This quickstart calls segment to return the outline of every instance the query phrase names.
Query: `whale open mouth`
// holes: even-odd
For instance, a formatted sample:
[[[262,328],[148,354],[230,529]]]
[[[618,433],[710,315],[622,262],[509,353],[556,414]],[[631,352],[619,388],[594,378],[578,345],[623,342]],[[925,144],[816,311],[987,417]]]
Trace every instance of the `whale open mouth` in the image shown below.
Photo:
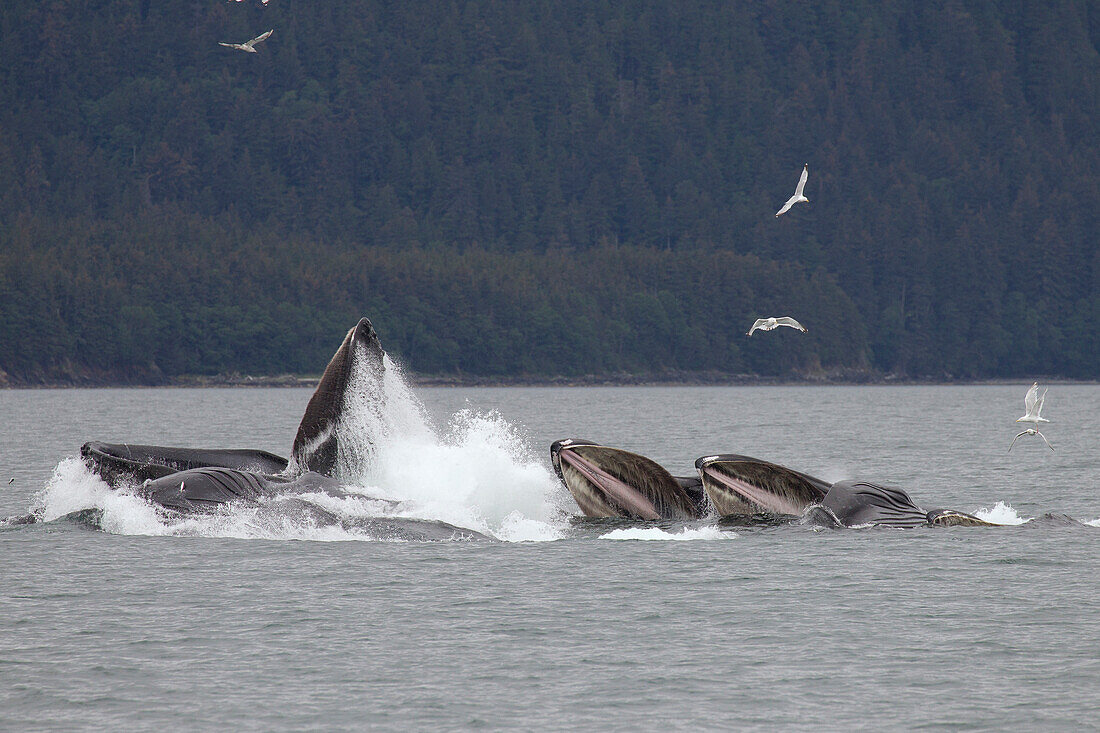
[[[776,464],[745,456],[727,454],[703,457],[695,463],[708,498],[720,516],[766,513],[771,514],[801,515],[808,506],[822,501],[831,486],[827,482]]]
[[[700,516],[702,511],[683,483],[654,461],[641,455],[583,440],[569,439],[556,441],[551,447],[551,457],[554,469],[587,517],[618,517],[651,520],[665,518],[688,519]]]
[[[168,447],[121,443],[115,444],[98,441],[89,441],[82,446],[81,455],[108,484],[130,483],[139,484],[148,480],[154,480],[182,471],[213,466],[266,474],[276,474],[286,469],[287,459],[261,450],[172,448]]]

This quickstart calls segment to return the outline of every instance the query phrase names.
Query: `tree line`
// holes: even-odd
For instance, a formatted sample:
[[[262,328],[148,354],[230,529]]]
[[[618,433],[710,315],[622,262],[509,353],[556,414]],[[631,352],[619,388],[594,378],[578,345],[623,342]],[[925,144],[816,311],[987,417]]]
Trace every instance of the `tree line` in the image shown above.
[[[13,383],[63,379],[146,381],[193,373],[317,371],[341,333],[363,313],[415,371],[491,376],[716,370],[723,373],[802,374],[851,369],[929,377],[1096,376],[1098,356],[1100,171],[1100,6],[1081,0],[814,3],[812,7],[700,0],[678,3],[591,0],[554,3],[348,0],[331,6],[167,1],[42,2],[11,0],[0,6],[0,366]],[[783,314],[784,308],[811,327],[807,338],[734,339],[755,316]],[[809,204],[774,219],[807,162]],[[245,40],[270,27],[276,30],[255,55],[231,51],[216,42]]]

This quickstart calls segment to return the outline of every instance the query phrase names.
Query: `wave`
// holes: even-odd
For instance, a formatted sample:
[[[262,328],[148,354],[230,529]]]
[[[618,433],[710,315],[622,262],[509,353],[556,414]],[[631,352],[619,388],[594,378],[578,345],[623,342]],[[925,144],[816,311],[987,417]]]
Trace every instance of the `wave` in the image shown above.
[[[674,541],[687,541],[729,539],[737,536],[734,532],[720,530],[717,526],[707,526],[699,528],[685,528],[678,532],[670,532],[657,527],[641,528],[625,528],[613,530],[598,538],[604,540]]]
[[[1031,521],[1031,517],[1021,517],[1015,509],[1002,501],[998,501],[992,508],[980,508],[974,512],[974,516],[991,523],[1005,525],[1021,525],[1027,522]]]

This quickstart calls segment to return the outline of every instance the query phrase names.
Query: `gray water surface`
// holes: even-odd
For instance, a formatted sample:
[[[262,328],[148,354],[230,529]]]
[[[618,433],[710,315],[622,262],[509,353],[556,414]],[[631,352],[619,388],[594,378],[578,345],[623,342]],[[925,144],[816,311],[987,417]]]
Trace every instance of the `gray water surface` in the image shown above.
[[[471,729],[832,729],[1061,730],[1096,727],[1100,703],[1100,529],[1038,522],[999,528],[825,531],[802,526],[652,528],[631,534],[627,524],[558,520],[551,541],[435,543],[269,539],[181,533],[165,536],[104,531],[86,517],[70,516],[40,525],[0,527],[0,729]],[[922,506],[998,512],[1023,519],[1060,511],[1086,523],[1100,519],[1097,456],[1100,387],[1055,385],[1046,400],[1053,453],[1031,437],[1007,453],[1027,385],[966,387],[502,388],[416,390],[441,434],[457,411],[496,412],[519,436],[518,459],[548,466],[547,447],[554,438],[584,437],[647,454],[677,474],[690,474],[696,457],[726,451],[758,456],[831,480],[860,477],[904,486]],[[30,512],[57,465],[90,439],[176,445],[260,448],[285,455],[310,392],[297,389],[128,389],[120,390],[0,391],[0,486],[0,516]],[[693,541],[612,541],[615,536],[698,537]],[[485,495],[507,504],[507,485]]]

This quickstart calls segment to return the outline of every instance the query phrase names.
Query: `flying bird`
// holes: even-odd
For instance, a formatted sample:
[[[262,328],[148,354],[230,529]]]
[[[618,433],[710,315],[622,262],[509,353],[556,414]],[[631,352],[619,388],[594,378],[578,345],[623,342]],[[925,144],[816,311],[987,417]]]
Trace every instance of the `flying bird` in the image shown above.
[[[1043,434],[1035,428],[1028,428],[1015,436],[1008,450],[1010,451],[1018,438],[1027,435],[1037,435],[1042,438],[1045,444],[1053,451],[1055,450]]]
[[[1041,417],[1041,411],[1044,405],[1046,389],[1040,397],[1038,394],[1038,384],[1036,381],[1028,390],[1025,397],[1025,414],[1016,420],[1016,422],[1034,423],[1037,427],[1038,423],[1049,422],[1048,419]]]
[[[1040,423],[1049,422],[1049,420],[1040,416],[1045,400],[1046,389],[1042,395],[1038,395],[1038,385],[1036,381],[1028,390],[1025,397],[1025,415],[1017,419],[1016,422],[1034,423],[1036,427],[1026,429],[1015,436],[1009,448],[1010,452],[1018,437],[1037,435],[1042,438],[1045,444],[1054,452],[1054,449],[1045,436],[1036,428]]]
[[[795,191],[794,195],[790,198],[786,202],[779,211],[775,214],[776,218],[790,210],[793,205],[797,203],[810,201],[802,194],[808,177],[808,163],[805,164]]]
[[[767,318],[759,318],[754,323],[747,334],[750,337],[755,330],[769,331],[773,330],[779,326],[785,326],[794,328],[804,333],[808,330],[792,317],[771,317]]]
[[[273,33],[273,29],[270,30],[242,44],[219,42],[219,45],[251,53],[257,53],[255,45],[265,40]]]

